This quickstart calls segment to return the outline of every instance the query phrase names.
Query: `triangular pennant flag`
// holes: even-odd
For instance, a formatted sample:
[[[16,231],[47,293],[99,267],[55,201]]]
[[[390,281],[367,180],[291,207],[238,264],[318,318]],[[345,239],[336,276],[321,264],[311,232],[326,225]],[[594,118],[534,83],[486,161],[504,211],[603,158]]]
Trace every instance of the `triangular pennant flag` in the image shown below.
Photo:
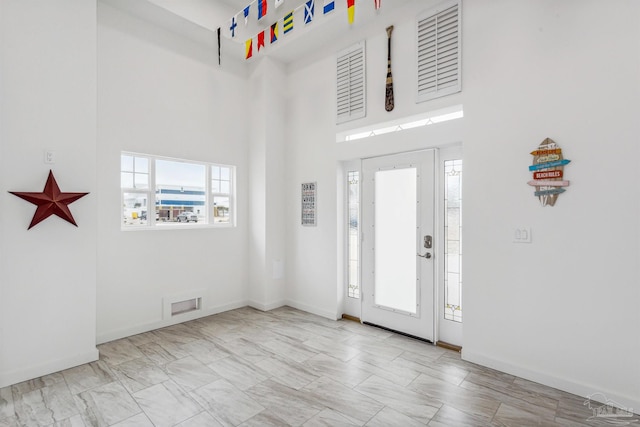
[[[231,19],[231,23],[230,28],[231,36],[232,38],[235,37],[235,32],[237,25],[235,16],[234,15]]]
[[[245,59],[247,59],[251,58],[253,53],[252,50],[252,46],[253,38],[249,39],[245,42]]]
[[[323,14],[327,14],[335,10],[335,1],[333,0],[324,0],[323,13]]]
[[[249,6],[246,6],[243,12],[244,13],[245,25],[245,27],[248,23],[250,8],[251,5],[247,5]]]
[[[265,46],[265,32],[264,30],[257,34],[257,46],[258,52],[260,51],[261,47],[264,48]]]
[[[275,23],[271,25],[270,32],[270,43],[272,44],[276,42],[278,38],[278,22],[275,22]]]
[[[376,10],[380,9],[381,5],[381,0],[374,0],[374,5]]]
[[[284,34],[286,34],[292,30],[293,30],[293,20],[294,12],[292,9],[292,11],[285,15],[283,23],[283,30]]]
[[[304,19],[305,25],[313,21],[314,15],[315,5],[314,0],[308,0],[305,4],[304,15]]]
[[[259,20],[267,14],[268,5],[267,0],[257,0],[258,6],[258,20]]]
[[[355,0],[347,0],[348,16],[348,20],[349,24],[353,24],[354,20],[355,4]]]
[[[274,8],[279,8],[280,6],[284,4],[284,0],[275,0],[274,6],[276,7]]]

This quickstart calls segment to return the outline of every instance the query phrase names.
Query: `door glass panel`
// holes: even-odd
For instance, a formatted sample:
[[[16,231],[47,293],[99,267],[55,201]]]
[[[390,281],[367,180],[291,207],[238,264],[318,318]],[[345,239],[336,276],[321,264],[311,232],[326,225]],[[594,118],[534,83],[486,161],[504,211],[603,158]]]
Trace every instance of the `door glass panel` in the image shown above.
[[[445,174],[445,268],[444,282],[445,298],[444,315],[445,319],[462,323],[462,291],[461,266],[462,260],[461,237],[461,214],[462,196],[461,192],[462,160],[448,160],[444,162]]]
[[[417,313],[417,276],[416,238],[417,216],[417,168],[407,168],[405,169],[382,170],[375,173],[374,197],[375,245],[374,267],[375,275],[374,292],[376,305],[415,314]]]
[[[348,171],[348,211],[349,215],[348,234],[348,296],[352,298],[360,298],[360,278],[359,274],[360,252],[360,232],[359,219],[360,201],[359,171]]]

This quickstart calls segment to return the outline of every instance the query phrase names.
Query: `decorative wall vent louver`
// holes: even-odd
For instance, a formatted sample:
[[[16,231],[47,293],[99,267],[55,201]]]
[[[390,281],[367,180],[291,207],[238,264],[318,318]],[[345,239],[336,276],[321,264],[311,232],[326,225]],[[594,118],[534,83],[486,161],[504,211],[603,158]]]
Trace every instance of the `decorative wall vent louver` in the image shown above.
[[[448,2],[441,7],[433,9],[418,17],[417,24],[417,102],[420,102],[440,97],[461,91],[461,44],[460,2],[458,1]]]
[[[366,99],[365,92],[366,88],[365,79],[365,43],[361,42],[339,53],[337,59],[337,122],[338,124],[366,116]]]

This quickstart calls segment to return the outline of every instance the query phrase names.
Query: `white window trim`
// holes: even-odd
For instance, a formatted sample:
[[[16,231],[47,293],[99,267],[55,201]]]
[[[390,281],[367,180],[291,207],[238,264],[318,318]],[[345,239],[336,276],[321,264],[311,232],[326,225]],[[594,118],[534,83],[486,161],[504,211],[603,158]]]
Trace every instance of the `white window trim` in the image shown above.
[[[236,166],[221,163],[205,162],[186,159],[168,157],[129,151],[121,151],[120,156],[124,155],[149,159],[149,189],[123,188],[120,183],[120,206],[119,210],[121,231],[168,230],[180,230],[200,228],[235,228],[237,215],[236,208]],[[205,166],[205,202],[204,207],[207,223],[197,223],[188,225],[170,222],[160,223],[150,219],[155,219],[156,193],[156,160],[162,160],[200,165]],[[124,204],[124,193],[138,193],[147,195],[147,223],[138,225],[126,225],[122,223],[122,208]],[[230,169],[230,193],[212,193],[211,170],[213,166],[225,167]],[[214,211],[210,205],[214,196],[229,197],[229,223],[214,223]]]

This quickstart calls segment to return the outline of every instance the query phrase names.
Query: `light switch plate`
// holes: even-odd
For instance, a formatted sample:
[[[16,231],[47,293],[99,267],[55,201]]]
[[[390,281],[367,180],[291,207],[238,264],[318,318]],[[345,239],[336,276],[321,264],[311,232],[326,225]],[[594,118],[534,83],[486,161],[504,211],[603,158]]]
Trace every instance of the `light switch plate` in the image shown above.
[[[531,243],[531,227],[519,227],[514,229],[513,240],[514,243]]]

